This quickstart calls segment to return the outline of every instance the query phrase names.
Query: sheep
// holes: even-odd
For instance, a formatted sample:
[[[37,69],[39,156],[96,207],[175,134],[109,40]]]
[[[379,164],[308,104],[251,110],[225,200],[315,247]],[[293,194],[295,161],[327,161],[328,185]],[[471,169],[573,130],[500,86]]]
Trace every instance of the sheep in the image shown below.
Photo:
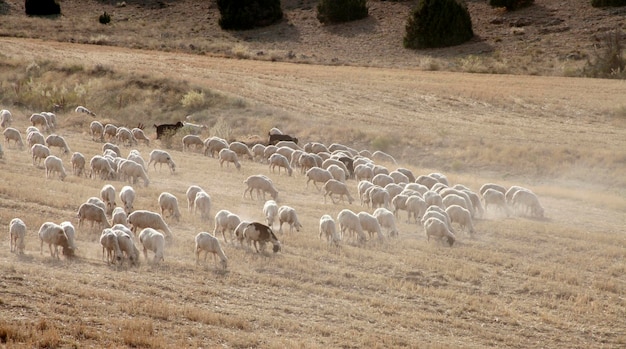
[[[162,150],[158,149],[155,149],[150,152],[150,159],[148,163],[148,166],[154,162],[154,168],[156,171],[156,164],[159,163],[160,165],[160,170],[164,162],[169,166],[171,174],[175,172],[176,165],[167,151]]]
[[[279,171],[279,175],[280,173],[280,169],[283,167],[290,177],[291,175],[292,177],[293,170],[289,163],[289,161],[286,156],[283,155],[278,153],[273,153],[269,158],[269,167],[272,172],[274,172],[276,167],[278,167]]]
[[[481,199],[479,195],[473,191],[466,189],[462,189],[461,192],[466,194],[469,199],[473,209],[474,209],[474,215],[480,217],[484,216],[484,207],[483,207]]]
[[[439,192],[443,200],[444,205],[449,206],[446,203],[446,197],[451,195],[455,195],[460,197],[466,202],[462,206],[468,210],[472,215],[473,218],[476,214],[476,210],[471,199],[468,193],[469,189],[466,191],[454,188],[445,188]],[[456,198],[453,200],[457,200]]]
[[[416,178],[412,171],[408,169],[404,168],[397,168],[395,171],[399,172],[403,174],[408,178],[408,182],[405,183],[411,183],[415,182]]]
[[[220,263],[223,269],[226,269],[228,260],[216,237],[207,232],[201,232],[196,235],[195,240],[195,246],[196,264],[199,264],[200,254],[203,250],[205,252],[204,257],[204,262],[206,262],[207,255],[210,251],[212,253],[214,258],[214,262],[217,262],[217,257],[221,258],[220,259]]]
[[[434,217],[432,217],[424,222],[424,227],[429,241],[431,236],[437,238],[446,239],[451,248],[456,239],[453,233],[450,231],[445,223],[439,219]]]
[[[430,218],[434,217],[444,222],[448,228],[452,233],[456,233],[452,226],[450,218],[445,210],[437,206],[432,206],[427,209],[422,218],[421,222],[424,223]]]
[[[406,202],[409,197],[409,195],[401,194],[397,194],[399,195],[394,196],[391,201],[391,205],[392,205],[394,210],[393,211],[395,217],[398,217],[400,209],[401,210],[406,210]]]
[[[436,178],[424,175],[420,175],[420,176],[416,178],[415,182],[423,185],[429,188],[430,190],[436,183],[440,183]]]
[[[436,192],[429,190],[423,194],[423,197],[426,203],[427,207],[432,206],[437,206],[441,208],[444,208],[443,201],[442,197]]]
[[[133,210],[133,206],[134,202],[136,196],[134,188],[130,186],[124,186],[120,191],[119,195],[120,199],[124,205],[124,210],[126,214],[130,214]]]
[[[127,223],[127,214],[124,209],[125,208],[119,207],[117,207],[112,211],[111,216],[112,216],[111,223],[113,225],[117,224],[121,224],[126,225]]]
[[[187,131],[188,129],[189,134],[193,135],[197,135],[201,134],[204,131],[208,130],[208,126],[196,124],[184,121],[183,122],[183,126]]]
[[[70,258],[73,254],[73,250],[69,246],[68,238],[63,228],[59,225],[52,222],[46,222],[41,225],[38,234],[41,242],[40,247],[40,253],[43,254],[43,244],[47,243],[50,251],[51,257],[59,259],[58,247],[61,246],[63,255]],[[54,252],[53,249],[53,244],[54,246]]]
[[[251,223],[247,221],[241,221],[240,223],[235,229],[234,233],[236,238],[240,245],[243,245],[243,241],[245,238],[244,234],[245,228]]]
[[[137,145],[138,143],[137,139],[134,136],[130,129],[129,129],[125,127],[120,127],[117,129],[116,136],[117,142],[123,145],[129,145],[127,146]]]
[[[378,239],[382,241],[385,238],[383,237],[380,225],[376,217],[366,212],[359,212],[358,215],[363,231],[369,232],[370,240],[375,232],[378,237]]]
[[[471,207],[468,207],[468,203],[466,199],[459,195],[455,194],[449,194],[443,198],[442,201],[443,204],[446,208],[452,205],[458,205],[466,209],[471,213]]]
[[[100,194],[103,201],[106,205],[106,212],[107,214],[111,214],[116,205],[115,201],[116,193],[115,189],[112,185],[108,184],[107,184],[102,187]]]
[[[210,195],[203,191],[200,191],[196,193],[193,206],[194,208],[194,213],[200,212],[201,218],[203,220],[210,220],[211,216],[210,214],[211,204],[211,200]]]
[[[65,170],[61,159],[53,155],[49,155],[51,156],[46,157],[44,161],[44,165],[46,170],[46,179],[52,178],[55,172],[59,174],[58,175],[59,179],[63,181],[67,175]]]
[[[276,201],[272,200],[267,200],[264,205],[263,210],[264,215],[266,219],[267,225],[273,228],[273,225],[276,218],[278,214],[278,207]]]
[[[417,224],[418,217],[422,217],[425,212],[427,207],[425,201],[421,197],[417,196],[409,196],[406,201],[406,210],[408,214],[408,221],[410,224],[410,219],[412,214]]]
[[[104,126],[98,121],[95,120],[90,123],[90,133],[93,141],[105,142],[104,141]]]
[[[312,181],[318,191],[322,190],[315,184],[319,182],[321,183],[325,183],[333,178],[332,174],[328,170],[315,166],[306,171],[306,176],[308,177],[306,185],[307,189],[310,181]]]
[[[246,192],[250,191],[250,196],[252,200],[252,191],[255,190],[257,191],[257,200],[262,192],[263,196],[263,200],[265,200],[265,192],[269,192],[273,200],[277,200],[278,195],[278,191],[274,186],[272,182],[268,177],[261,175],[252,175],[242,182],[248,186],[244,191],[243,195],[244,199],[246,196]]]
[[[193,212],[194,207],[194,203],[196,195],[196,193],[203,191],[204,191],[202,188],[196,185],[193,185],[189,186],[186,192],[187,201],[188,205],[188,210],[190,213]]]
[[[76,113],[85,113],[93,117],[94,117],[97,115],[88,109],[82,106],[77,106],[75,110]]]
[[[281,244],[270,227],[258,222],[253,222],[248,224],[244,230],[244,236],[248,243],[253,242],[257,253],[259,253],[259,249],[257,243],[261,246],[261,251],[264,251],[266,242],[269,242],[273,244],[273,252],[276,253],[281,250]]]
[[[341,168],[341,167],[334,164],[331,164],[326,168],[331,174],[334,179],[339,181],[345,183],[346,179],[346,174],[347,172]],[[327,159],[330,160],[334,160],[332,159]]]
[[[306,153],[302,153],[298,160],[298,163],[301,169],[301,173],[303,173],[303,174],[307,172],[314,167],[320,167],[317,164],[316,158],[311,154]],[[323,181],[319,181],[321,182],[325,182],[325,180]]]
[[[91,175],[93,177],[99,175],[101,179],[106,180],[112,180],[117,177],[116,172],[113,168],[110,162],[104,157],[99,155],[96,155],[90,159]]]
[[[147,170],[147,167],[144,160],[141,155],[139,151],[135,149],[134,149],[130,151],[128,157],[127,155],[127,160],[131,160],[139,164],[146,170]]]
[[[289,152],[290,156],[292,152],[296,150],[302,150],[302,148],[292,141],[280,141],[275,144],[275,146],[279,149],[277,150],[283,149],[284,152],[287,148]],[[287,156],[284,154],[283,154],[283,155]]]
[[[235,152],[238,156],[242,157],[246,157],[250,160],[252,161],[254,157],[253,158],[253,154],[248,146],[244,143],[235,141],[236,142],[231,142],[229,145],[229,149]]]
[[[298,138],[289,135],[283,134],[268,134],[268,144],[270,145],[274,145],[281,141],[291,141],[295,143],[296,145],[298,142]]]
[[[148,145],[149,147],[150,140],[145,134],[141,128],[134,128],[130,130],[137,141],[145,141],[147,147]]]
[[[10,141],[14,141],[15,144],[20,150],[23,149],[24,145],[21,134],[18,130],[12,127],[7,127],[3,132],[3,134],[5,138],[5,142],[9,145],[10,145]]]
[[[389,175],[384,173],[380,173],[375,175],[372,179],[372,183],[381,187],[385,187],[387,185],[391,183],[395,183],[394,179]]]
[[[50,151],[48,147],[44,145],[40,144],[34,144],[31,148],[33,166],[37,166],[41,165],[41,161],[49,156],[50,156]],[[36,161],[37,159],[37,163],[36,165]]]
[[[505,193],[504,193],[496,188],[488,188],[482,191],[482,199],[485,211],[491,206],[495,206],[496,211],[499,212],[505,211],[504,212],[508,218],[510,214],[509,208],[506,202]]]
[[[79,152],[74,152],[71,157],[70,162],[72,165],[72,170],[74,174],[74,175],[79,176],[85,173],[85,167],[86,161],[84,156]]]
[[[290,227],[289,231],[292,235],[294,227],[298,233],[302,227],[302,226],[298,219],[295,209],[289,206],[281,206],[278,211],[279,227],[279,233],[282,234],[283,230],[282,229],[283,223],[288,223]]]
[[[129,265],[138,265],[139,261],[139,251],[134,244],[131,231],[123,228],[123,226],[116,226],[111,227],[112,230],[117,236],[118,243],[120,251],[124,254],[129,261]]]
[[[120,249],[117,235],[112,229],[107,228],[102,231],[100,238],[100,243],[102,247],[102,259],[104,260],[106,250],[106,258],[107,264],[121,262],[122,258],[122,252]]]
[[[373,216],[377,219],[382,229],[386,227],[388,236],[391,237],[398,236],[399,234],[396,224],[395,216],[391,211],[383,207],[379,207],[373,212]]]
[[[108,143],[103,144],[102,148],[103,154],[104,155],[106,155],[106,151],[109,150],[113,151],[115,154],[114,158],[115,157],[121,157],[121,152],[120,148],[116,145],[112,143],[106,142]]]
[[[239,162],[237,154],[233,151],[227,148],[224,148],[219,151],[218,159],[219,158],[220,167],[222,167],[224,162],[228,163],[227,164],[227,167],[229,167],[229,163],[233,163],[238,171],[239,169],[240,171],[241,166]]]
[[[349,204],[352,204],[353,200],[352,196],[351,196],[345,183],[334,179],[330,179],[323,185],[324,193],[324,201],[326,204],[326,197],[329,196],[334,204],[336,204],[332,194],[339,195],[341,201],[344,202],[344,196],[346,196]]]
[[[76,231],[75,228],[71,222],[67,221],[64,221],[60,223],[60,225],[63,229],[67,237],[68,241],[68,248],[73,251],[77,250],[76,249],[75,242],[76,235]]]
[[[204,148],[204,144],[203,140],[199,136],[191,134],[187,135],[185,135],[182,139],[183,151],[188,150],[186,151],[190,150],[190,147],[193,146],[196,151]]]
[[[131,230],[135,235],[138,229],[149,228],[157,229],[163,231],[168,239],[173,239],[173,235],[167,224],[165,222],[160,214],[158,213],[146,210],[136,210],[128,215],[128,222],[131,226]]]
[[[105,202],[101,199],[97,197],[91,197],[85,202],[92,204],[93,204],[99,207],[104,211],[106,212],[106,206]]]
[[[329,215],[325,214],[320,218],[319,227],[319,239],[321,239],[324,234],[329,245],[332,244],[338,246],[341,240],[336,228],[336,224],[333,218]]]
[[[358,215],[348,209],[343,209],[345,210],[340,211],[337,217],[337,221],[339,224],[341,236],[342,240],[346,231],[352,234],[356,234],[358,243],[363,243],[366,241],[366,237],[363,231]]]
[[[371,181],[374,176],[372,168],[366,165],[360,164],[362,165],[357,165],[354,169],[354,175],[356,180],[359,181],[364,180]]]
[[[258,161],[262,161],[263,159],[264,153],[266,146],[265,146],[261,144],[256,144],[252,147],[251,151],[253,155],[253,159],[261,159]]]
[[[55,134],[53,134],[48,136],[45,140],[46,144],[50,147],[58,147],[62,149],[63,149],[63,153],[66,154],[70,153],[70,149],[66,142],[64,138]]]
[[[10,246],[10,252],[14,252],[24,254],[25,244],[24,240],[26,235],[27,229],[25,223],[19,218],[13,218],[10,222],[9,226]]]
[[[273,145],[269,145],[265,147],[263,155],[263,162],[266,160],[268,160],[270,156],[277,152],[278,148],[277,146]]]
[[[177,197],[167,192],[163,192],[159,195],[158,200],[159,206],[161,210],[161,214],[164,218],[166,212],[169,212],[169,216],[174,218],[177,222],[180,221],[180,216],[181,216],[178,205]]]
[[[225,243],[229,242],[226,237],[226,231],[230,232],[231,241],[232,239],[234,230],[235,230],[242,220],[236,215],[227,210],[221,210],[216,213],[215,218],[214,235],[217,235],[218,232],[221,232]]]
[[[91,221],[92,229],[95,223],[98,223],[101,227],[106,228],[110,228],[110,225],[107,219],[104,209],[95,204],[87,202],[80,205],[78,210],[77,217],[79,220],[79,228],[82,227],[84,221],[88,220]]]
[[[404,184],[388,183],[384,188],[389,194],[390,198],[394,198],[397,195],[401,194],[404,190]]]
[[[127,177],[129,181],[129,183],[134,184],[136,183],[139,177],[141,177],[144,183],[144,186],[147,187],[150,183],[149,178],[148,180],[147,174],[143,167],[139,164],[131,160],[127,160],[120,164],[119,173]]]
[[[527,190],[525,191],[529,190],[525,188],[520,186],[512,186],[506,191],[505,195],[506,203],[512,206],[512,199],[515,194],[516,193],[521,190]]]
[[[204,155],[207,156],[210,154],[213,159],[217,153],[218,154],[222,149],[225,149],[229,147],[228,142],[225,140],[221,138],[217,137],[210,137],[204,140],[205,149],[204,150]]]
[[[0,110],[0,127],[5,128],[9,127],[12,121],[12,116],[9,110],[3,109],[4,110]]]
[[[281,135],[284,133],[281,130],[276,127],[272,127],[274,128],[271,128],[269,132],[268,133],[268,134],[273,135]]]
[[[359,195],[360,201],[360,205],[363,206],[364,202],[364,197],[365,191],[373,186],[374,186],[370,181],[364,180],[360,180],[357,186],[357,190]],[[369,206],[369,201],[368,204]]]
[[[530,190],[526,189],[517,191],[513,196],[511,200],[511,204],[517,213],[528,214],[532,217],[539,218],[544,218],[544,209],[541,205],[536,195]]]
[[[390,200],[390,196],[387,190],[383,188],[374,185],[370,190],[365,192],[364,198],[366,202],[371,202],[372,208],[385,207],[385,208],[389,207]]]
[[[44,131],[45,132],[49,132],[51,128],[51,127],[48,122],[48,119],[43,115],[39,113],[35,113],[31,115],[30,119],[29,119],[33,126],[37,127],[37,125],[41,125],[41,126]]]
[[[394,164],[398,164],[397,163],[393,156],[381,151],[376,151],[372,154],[371,158],[378,161],[387,162]]]
[[[469,234],[474,234],[475,232],[473,224],[471,215],[469,211],[463,207],[458,205],[450,205],[445,210],[449,218],[451,223],[458,223],[462,229],[467,229]]]
[[[498,184],[492,183],[486,183],[480,187],[479,192],[481,196],[484,196],[485,191],[489,190],[487,189],[492,189],[501,192],[504,196],[506,193],[506,188]]]
[[[38,131],[32,131],[27,133],[27,144],[31,147],[36,144],[46,145],[45,140],[45,139],[43,135]]]
[[[152,228],[145,228],[140,232],[138,237],[140,241],[143,246],[144,256],[147,261],[148,259],[148,250],[154,252],[153,264],[155,264],[161,261],[164,261],[164,256],[165,238],[163,234],[159,232]]]

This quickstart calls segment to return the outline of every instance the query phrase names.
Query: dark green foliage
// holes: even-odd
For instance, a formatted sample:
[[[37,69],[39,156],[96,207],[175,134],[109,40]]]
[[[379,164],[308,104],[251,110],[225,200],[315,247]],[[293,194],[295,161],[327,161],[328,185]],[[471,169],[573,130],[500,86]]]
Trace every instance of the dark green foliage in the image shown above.
[[[25,0],[25,11],[27,15],[57,15],[61,13],[60,5],[54,0]]]
[[[432,48],[452,46],[460,44],[469,40],[473,37],[471,18],[466,6],[454,0],[420,0],[416,7],[411,13],[407,21],[406,28],[406,33],[404,39],[404,47],[414,49]]]
[[[368,16],[368,8],[366,5],[366,0],[320,0],[317,7],[317,17],[320,22],[325,24],[346,22],[361,19]]]
[[[489,5],[492,7],[504,7],[508,10],[511,11],[520,8],[529,6],[534,3],[534,0],[488,0]]]
[[[613,7],[626,6],[626,0],[592,0],[590,4],[594,7]]]
[[[225,30],[243,30],[270,25],[279,20],[283,17],[280,0],[217,0],[217,4],[221,15],[219,22],[220,27]]]
[[[105,11],[102,15],[99,16],[99,23],[103,24],[107,24],[110,23],[111,19],[110,15]]]
[[[626,79],[626,58],[624,55],[624,36],[619,28],[612,32],[608,33],[603,41],[604,49],[597,51],[596,58],[592,61],[588,61],[586,66],[583,71],[585,76],[603,78],[611,78]]]

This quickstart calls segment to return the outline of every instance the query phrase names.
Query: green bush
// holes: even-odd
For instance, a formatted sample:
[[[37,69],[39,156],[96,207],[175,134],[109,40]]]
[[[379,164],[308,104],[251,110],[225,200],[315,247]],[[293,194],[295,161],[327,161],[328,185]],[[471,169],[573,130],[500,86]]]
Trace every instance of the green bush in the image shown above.
[[[225,30],[243,30],[270,25],[283,18],[280,0],[217,0],[217,4],[221,16],[219,20],[220,27]]]
[[[99,23],[103,24],[107,24],[110,23],[111,19],[110,15],[105,11],[102,15],[99,16]]]
[[[321,0],[317,7],[317,17],[320,22],[325,24],[346,22],[364,18],[368,16],[368,8],[366,5],[366,0]]]
[[[534,0],[488,0],[490,6],[493,7],[504,7],[508,10],[511,11],[520,8],[529,6],[534,3]]]
[[[590,4],[594,7],[613,7],[626,6],[626,0],[592,0]]]
[[[471,18],[466,6],[454,0],[420,0],[416,7],[411,13],[407,21],[406,28],[406,33],[404,39],[404,47],[414,49],[432,48],[452,46],[460,44],[469,40],[473,37]]]

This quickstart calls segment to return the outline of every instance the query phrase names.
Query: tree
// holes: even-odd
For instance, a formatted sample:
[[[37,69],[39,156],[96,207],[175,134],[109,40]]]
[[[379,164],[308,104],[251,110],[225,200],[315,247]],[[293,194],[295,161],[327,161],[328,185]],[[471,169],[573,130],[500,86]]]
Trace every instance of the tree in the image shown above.
[[[417,6],[411,13],[407,21],[406,28],[406,33],[404,39],[404,47],[414,49],[432,48],[452,46],[460,44],[469,40],[474,36],[473,32],[471,20],[467,7],[456,0],[420,0]]]
[[[219,22],[220,27],[225,30],[243,30],[270,25],[283,18],[280,0],[217,0],[217,4],[221,15]]]

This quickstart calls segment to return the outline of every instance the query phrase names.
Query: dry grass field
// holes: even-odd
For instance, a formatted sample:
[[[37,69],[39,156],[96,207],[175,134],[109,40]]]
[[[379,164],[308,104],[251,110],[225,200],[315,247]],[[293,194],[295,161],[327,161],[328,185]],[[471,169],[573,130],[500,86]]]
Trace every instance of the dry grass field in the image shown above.
[[[340,66],[234,59],[203,55],[4,37],[0,41],[0,108],[12,110],[15,127],[24,132],[31,114],[62,101],[57,132],[66,138],[72,151],[82,152],[88,159],[102,152],[102,143],[92,141],[87,129],[92,117],[72,112],[76,105],[82,104],[97,112],[97,120],[133,127],[144,122],[151,144],[135,146],[146,159],[153,148],[167,148],[177,165],[177,172],[149,168],[150,186],[135,185],[138,196],[135,208],[158,211],[157,198],[164,190],[178,197],[182,213],[180,223],[167,219],[176,239],[165,247],[165,261],[155,266],[142,257],[139,268],[109,266],[102,259],[98,231],[79,227],[76,258],[55,260],[40,245],[36,232],[44,221],[77,223],[76,208],[110,182],[118,192],[125,183],[69,175],[64,181],[45,178],[45,170],[33,165],[29,152],[3,142],[4,155],[0,163],[0,231],[6,232],[0,244],[0,342],[3,347],[53,348],[116,347],[167,348],[179,347],[278,348],[616,348],[626,347],[626,262],[626,87],[622,81],[539,76],[472,74],[422,70],[411,68]],[[399,164],[382,163],[390,169],[405,167],[417,174],[443,172],[453,184],[461,183],[476,191],[486,182],[529,187],[539,196],[547,218],[503,217],[491,212],[475,221],[475,236],[460,232],[453,247],[427,240],[422,226],[406,222],[405,211],[398,219],[400,236],[357,246],[345,241],[338,249],[317,238],[319,219],[324,213],[335,217],[341,209],[372,212],[356,203],[328,204],[314,187],[305,188],[306,178],[298,172],[291,177],[269,171],[267,165],[242,159],[241,171],[219,166],[218,160],[195,152],[183,152],[178,137],[170,144],[155,140],[153,124],[179,121],[188,114],[210,127],[203,137],[215,135],[235,140],[265,135],[274,125],[306,142],[343,143],[358,149],[383,150],[395,156]],[[294,206],[304,228],[299,232],[278,234],[284,249],[278,253],[257,254],[234,243],[221,243],[230,262],[224,272],[212,262],[195,265],[194,235],[214,228],[186,210],[185,190],[191,185],[201,185],[212,197],[212,214],[224,208],[247,220],[263,221],[261,200],[242,198],[244,178],[255,173],[270,176],[279,190],[279,205]],[[28,226],[25,255],[9,252],[8,222],[19,216]],[[69,156],[53,149],[71,173]],[[199,90],[205,98],[195,108],[191,97]],[[33,28],[41,28],[41,19],[27,19]],[[356,198],[356,181],[349,180],[348,187]],[[122,147],[123,156],[132,148]]]

